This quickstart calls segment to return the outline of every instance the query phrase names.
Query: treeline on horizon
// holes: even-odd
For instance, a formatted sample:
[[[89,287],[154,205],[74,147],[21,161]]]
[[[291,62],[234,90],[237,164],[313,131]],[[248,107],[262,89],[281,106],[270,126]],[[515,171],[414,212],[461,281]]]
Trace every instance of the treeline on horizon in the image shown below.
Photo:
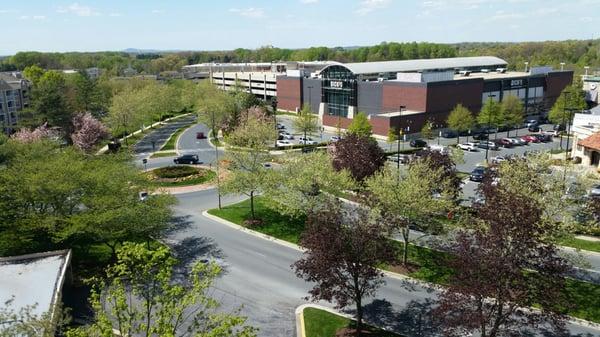
[[[575,70],[576,73],[582,73],[585,66],[595,69],[600,67],[600,39],[593,40],[577,40],[511,43],[507,42],[470,42],[451,44],[442,44],[422,42],[410,42],[406,43],[384,42],[373,46],[346,48],[313,47],[304,49],[287,49],[268,46],[255,49],[237,49],[229,51],[204,51],[141,53],[113,52],[69,52],[63,53],[21,52],[0,60],[0,71],[22,70],[30,65],[37,65],[45,69],[82,69],[96,67],[103,69],[107,76],[116,76],[122,73],[124,69],[131,67],[141,74],[157,74],[167,71],[179,71],[183,65],[211,62],[223,63],[236,62],[316,61],[332,60],[342,62],[361,62],[469,56],[496,56],[508,61],[510,70],[522,70],[526,61],[532,66],[548,65],[558,69],[561,62],[565,62],[565,68]]]

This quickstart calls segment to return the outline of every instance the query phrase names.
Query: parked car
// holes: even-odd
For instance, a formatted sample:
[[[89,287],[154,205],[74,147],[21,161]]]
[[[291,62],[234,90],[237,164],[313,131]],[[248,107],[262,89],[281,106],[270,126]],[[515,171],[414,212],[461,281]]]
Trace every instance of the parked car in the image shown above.
[[[441,136],[444,138],[455,138],[457,137],[457,133],[455,131],[451,130],[445,130],[441,132]]]
[[[559,136],[559,132],[554,130],[545,130],[547,131],[542,131],[541,134],[546,135],[552,138],[553,137],[557,137]]]
[[[499,163],[503,162],[507,160],[505,157],[501,156],[496,156],[491,158],[491,162],[494,164],[501,164]]]
[[[278,130],[282,130],[286,128],[285,127],[283,124],[279,123],[277,123],[276,126]]]
[[[410,155],[404,154],[397,154],[395,155],[389,156],[387,159],[390,161],[397,163],[399,162],[401,164],[406,164],[410,163],[410,159],[411,159]]]
[[[553,126],[553,130],[556,131],[561,132],[566,130],[565,126],[561,124],[556,124]]]
[[[482,166],[478,166],[470,173],[469,177],[470,181],[479,182],[481,182],[483,179],[485,172],[486,168]]]
[[[476,143],[468,142],[467,143],[459,144],[458,147],[459,148],[465,151],[478,151],[477,145]]]
[[[289,147],[294,145],[288,140],[284,139],[285,140],[277,140],[276,145],[278,147]]]
[[[552,136],[544,134],[534,134],[533,136],[537,138],[540,142],[551,142],[552,140]]]
[[[540,132],[541,130],[541,128],[537,125],[531,125],[533,126],[529,126],[528,129],[529,132]]]
[[[538,126],[539,124],[540,123],[536,120],[530,119],[532,120],[527,120],[525,123],[525,127],[529,128],[533,126]]]
[[[428,144],[424,141],[419,139],[415,139],[411,140],[410,143],[409,143],[411,147],[418,147],[416,148],[422,147],[426,147],[427,145]]]
[[[449,152],[449,150],[447,146],[439,145],[430,145],[429,148],[432,152],[433,151],[439,152],[443,154],[448,154]]]
[[[174,160],[173,160],[175,164],[192,164],[196,165],[197,164],[201,164],[197,155],[187,154],[174,158]]]
[[[517,146],[526,145],[527,143],[523,141],[519,138],[503,138],[510,142],[513,146]]]
[[[282,131],[280,131],[279,134],[280,135],[284,138],[283,139],[289,140],[293,140],[294,138],[294,136],[288,132]]]
[[[526,136],[522,136],[521,139],[522,140],[528,143],[538,143],[540,142],[535,136],[531,135],[524,135]]]
[[[472,136],[474,140],[488,140],[489,138],[488,134],[483,132],[479,132],[481,133],[476,133]]]
[[[336,142],[342,139],[341,138],[340,136],[331,136],[330,141],[332,142]]]
[[[505,138],[500,138],[502,139],[497,139],[495,142],[499,147],[510,148],[514,147],[513,146],[512,142]]]
[[[300,138],[299,136],[299,144],[308,145],[316,145],[319,143],[313,140],[309,137],[305,137],[301,136]]]
[[[498,146],[496,143],[489,141],[483,141],[479,143],[478,144],[477,146],[482,149],[497,150],[498,150]]]

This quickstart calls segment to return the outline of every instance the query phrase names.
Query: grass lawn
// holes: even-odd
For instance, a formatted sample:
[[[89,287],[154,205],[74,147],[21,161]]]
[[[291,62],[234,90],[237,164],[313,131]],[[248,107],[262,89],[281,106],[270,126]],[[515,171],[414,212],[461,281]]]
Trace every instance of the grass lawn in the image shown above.
[[[387,266],[381,268],[408,275],[420,280],[443,285],[447,283],[454,270],[447,266],[447,262],[450,256],[446,253],[423,247],[411,245],[409,249],[409,269]],[[255,197],[255,210],[258,218],[263,220],[263,225],[251,228],[257,231],[289,242],[297,244],[304,227],[305,218],[294,218],[280,214],[277,210],[270,208],[265,197]],[[572,316],[600,323],[600,285],[569,279],[567,290],[576,307],[568,313]],[[214,209],[207,211],[211,214],[240,225],[250,217],[250,201],[246,200],[239,203],[224,207],[220,210]],[[400,253],[403,243],[397,242]]]
[[[295,218],[283,215],[269,206],[265,198],[260,196],[255,198],[255,207],[256,217],[263,220],[263,225],[252,227],[253,230],[290,242],[297,244],[304,229],[305,223],[305,217]],[[251,214],[250,207],[250,200],[248,199],[238,203],[224,207],[220,210],[216,209],[209,210],[208,213],[222,218],[239,225],[243,225],[244,220],[249,219]]]
[[[150,158],[155,158],[168,157],[177,156],[177,153],[174,151],[169,151],[167,152],[156,152],[151,155]]]
[[[337,330],[352,326],[354,321],[344,317],[322,310],[314,308],[306,308],[303,312],[306,336],[307,337],[335,337]],[[375,337],[400,337],[400,335],[369,327],[368,328],[373,334],[368,335]]]
[[[194,125],[193,123],[191,124],[185,125],[178,129],[173,133],[165,144],[161,147],[160,151],[164,151],[175,150],[176,143],[178,138],[185,130]]]
[[[578,249],[596,252],[600,252],[600,242],[598,241],[592,241],[580,239],[572,237],[570,238],[565,238],[559,241],[561,245]]]

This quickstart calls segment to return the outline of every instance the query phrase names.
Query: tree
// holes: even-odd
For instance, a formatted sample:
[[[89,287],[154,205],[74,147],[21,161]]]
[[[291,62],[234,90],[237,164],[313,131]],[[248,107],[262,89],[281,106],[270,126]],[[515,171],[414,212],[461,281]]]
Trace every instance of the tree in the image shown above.
[[[86,152],[90,151],[96,144],[109,136],[109,130],[105,127],[103,123],[93,117],[91,113],[82,113],[75,115],[72,122],[74,131],[71,135],[73,145]]]
[[[86,71],[81,71],[74,75],[73,74],[74,93],[75,95],[73,104],[75,111],[82,112],[90,112],[94,117],[99,118],[106,112],[108,104],[108,99],[103,91],[98,85],[98,81],[94,79],[91,79]]]
[[[386,158],[385,154],[374,139],[369,137],[359,136],[355,134],[348,134],[346,137],[336,142],[329,147],[329,151],[331,156],[334,169],[338,171],[344,170],[348,170],[350,174],[357,182],[361,182],[366,178],[378,171],[384,166]]]
[[[585,95],[581,88],[572,85],[565,88],[552,107],[548,115],[550,122],[557,124],[566,124],[572,121],[574,113],[582,110],[586,108]]]
[[[438,151],[424,150],[418,161],[429,167],[429,172],[436,172],[431,176],[436,179],[433,183],[435,185],[443,186],[444,192],[456,202],[457,202],[460,196],[462,181],[457,172],[455,159],[452,155]],[[430,175],[426,175],[422,179],[428,179]],[[437,173],[438,168],[442,172]],[[459,154],[463,154],[460,150]]]
[[[503,112],[501,104],[497,102],[490,98],[486,100],[480,112],[477,117],[477,120],[480,125],[484,125],[487,127],[493,127],[498,128],[502,126],[506,123],[506,119]]]
[[[254,201],[254,197],[262,191],[269,189],[273,181],[271,169],[265,167],[265,163],[269,161],[270,157],[268,150],[268,146],[274,142],[276,137],[275,126],[271,123],[265,122],[255,118],[250,118],[245,124],[241,125],[227,137],[228,144],[239,148],[238,152],[235,150],[228,152],[227,159],[229,163],[230,174],[219,189],[225,194],[241,193],[250,197],[251,215],[251,222],[257,221],[255,212]]]
[[[117,246],[127,240],[145,241],[158,239],[170,223],[174,198],[166,195],[153,195],[142,202],[139,197],[140,192],[152,193],[154,189],[146,176],[139,172],[126,156],[120,155],[88,156],[72,147],[61,148],[57,143],[48,142],[20,143],[9,140],[0,150],[7,153],[6,167],[0,171],[0,192],[3,196],[0,200],[0,255],[9,254],[14,255],[75,246],[84,250],[95,244],[104,244],[114,252]]]
[[[27,67],[23,70],[23,74],[26,79],[30,81],[35,87],[39,81],[44,74],[46,72],[42,68],[36,65],[32,65]]]
[[[366,180],[367,189],[370,195],[366,202],[386,219],[391,231],[399,231],[404,241],[402,263],[407,266],[411,227],[416,228],[425,233],[435,233],[440,231],[442,224],[439,220],[452,206],[450,197],[451,183],[444,175],[444,171],[442,167],[433,168],[428,159],[423,159],[411,164],[405,173],[400,173],[390,169],[385,169]]]
[[[383,264],[396,264],[397,256],[396,249],[380,219],[371,217],[368,210],[359,207],[353,210],[344,210],[342,205],[338,202],[331,202],[318,211],[309,214],[306,229],[301,238],[300,245],[306,250],[301,259],[292,265],[297,276],[307,281],[315,284],[309,293],[313,301],[324,300],[329,302],[336,301],[336,308],[344,308],[354,303],[356,310],[356,327],[357,335],[361,334],[363,311],[363,298],[374,295],[383,282],[383,274],[377,267]]]
[[[33,87],[31,95],[31,104],[36,113],[44,118],[47,123],[51,126],[60,127],[65,134],[70,134],[72,126],[71,124],[72,114],[72,110],[69,106],[65,95],[66,91],[66,83],[63,74],[56,71],[46,71],[39,79],[36,85]]]
[[[559,334],[564,332],[565,311],[570,305],[564,289],[566,285],[565,277],[570,268],[554,244],[546,240],[553,230],[553,225],[541,220],[542,211],[537,200],[520,194],[516,194],[505,188],[503,177],[499,176],[500,180],[484,179],[484,195],[486,202],[475,209],[479,227],[460,230],[455,243],[451,244],[450,251],[454,256],[450,263],[454,271],[449,286],[440,297],[435,312],[448,336],[458,336],[475,329],[483,337],[512,336],[523,335],[523,327],[544,326]],[[535,305],[539,310],[529,309]]]
[[[389,150],[391,151],[392,144],[397,141],[399,141],[399,136],[396,128],[391,127],[393,128],[389,128],[386,141],[389,145]]]
[[[327,153],[321,152],[313,152],[287,156],[283,158],[280,169],[274,170],[273,180],[276,182],[267,192],[276,208],[284,214],[295,216],[305,215],[319,207],[326,204],[328,200],[353,187],[353,181],[347,171],[336,171],[333,167],[331,159]]]
[[[459,103],[451,112],[447,120],[448,127],[457,132],[457,143],[461,142],[460,141],[460,134],[467,131],[472,129],[475,125],[475,120],[471,112],[466,108]]]
[[[44,140],[52,140],[58,137],[58,133],[54,130],[48,128],[46,124],[45,124],[38,127],[33,130],[30,130],[26,128],[22,128],[11,136],[11,138],[19,142],[24,143],[30,143],[39,141]]]
[[[433,139],[433,124],[431,120],[428,120],[423,126],[421,130],[421,137],[422,137],[426,139]]]
[[[296,119],[294,119],[293,124],[294,129],[302,133],[303,133],[305,140],[307,136],[307,134],[315,133],[318,129],[318,125],[317,118],[311,110],[310,105],[304,105],[302,109],[300,110]]]
[[[524,119],[524,108],[521,99],[516,96],[512,95],[508,95],[503,98],[501,105],[503,111],[503,115],[505,120],[505,125],[508,126],[507,136],[509,136],[510,129],[515,127],[521,125]]]
[[[0,309],[0,336],[5,337],[53,337],[57,333],[62,332],[62,326],[69,322],[67,315],[58,307],[54,309],[54,317],[48,312],[41,314],[35,314],[37,304],[24,306],[15,311],[12,306],[15,299],[14,297],[3,303]]]
[[[372,127],[367,116],[364,112],[358,112],[354,117],[349,125],[347,129],[347,134],[353,134],[359,137],[370,137],[372,134]]]
[[[173,336],[250,337],[255,336],[255,329],[245,324],[246,318],[237,316],[237,312],[229,313],[218,313],[219,302],[209,296],[209,289],[222,270],[216,263],[207,263],[198,262],[193,265],[185,283],[174,281],[177,260],[171,257],[166,247],[161,247],[155,250],[148,250],[141,244],[126,243],[117,253],[117,262],[106,270],[107,277],[104,281],[96,278],[90,300],[95,314],[95,321],[91,325],[69,331],[67,337],[89,337],[112,336],[115,330],[124,336]]]
[[[111,128],[113,135],[125,135],[139,126],[148,118],[145,115],[145,107],[147,107],[147,102],[141,94],[140,88],[136,90],[128,88],[114,95],[112,101],[106,121],[107,125]]]

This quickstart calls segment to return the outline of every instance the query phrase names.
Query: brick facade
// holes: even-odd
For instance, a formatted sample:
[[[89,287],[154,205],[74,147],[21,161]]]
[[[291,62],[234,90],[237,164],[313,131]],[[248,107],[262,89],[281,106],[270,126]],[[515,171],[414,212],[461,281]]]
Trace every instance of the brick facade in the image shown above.
[[[278,76],[276,80],[277,90],[277,101],[278,109],[290,111],[296,111],[300,109],[302,105],[302,78],[296,77]],[[318,96],[316,100],[320,100],[320,96]]]

